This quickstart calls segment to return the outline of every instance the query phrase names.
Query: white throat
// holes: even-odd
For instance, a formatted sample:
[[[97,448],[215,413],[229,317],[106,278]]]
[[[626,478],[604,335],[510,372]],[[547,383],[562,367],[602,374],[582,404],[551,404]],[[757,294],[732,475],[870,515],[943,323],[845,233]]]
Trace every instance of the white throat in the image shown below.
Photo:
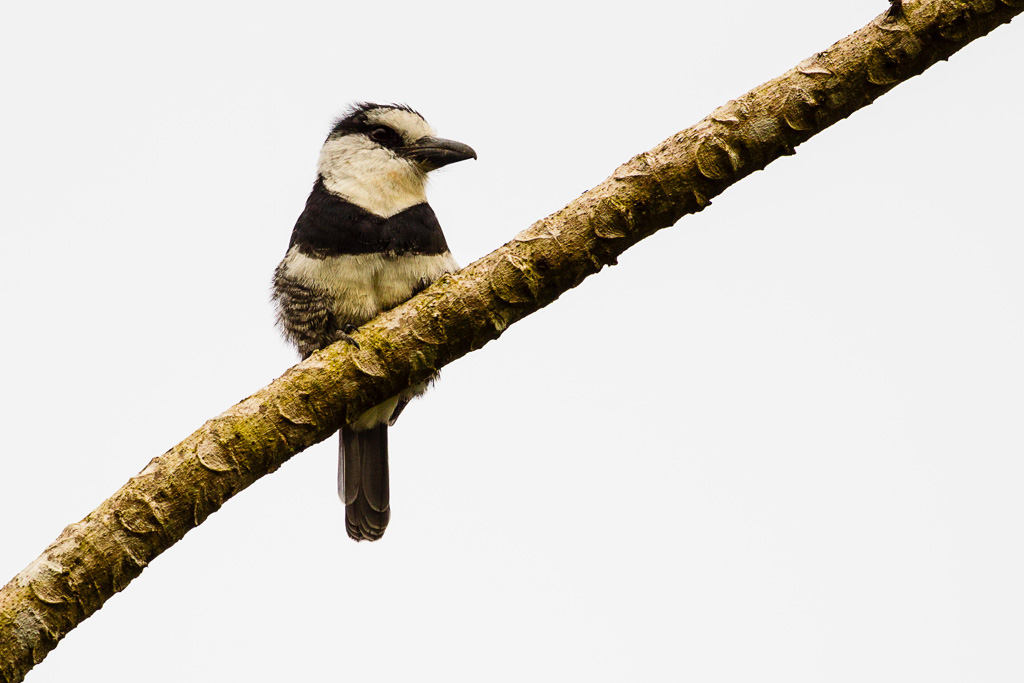
[[[380,148],[361,135],[348,135],[326,141],[322,148],[317,169],[328,191],[378,216],[390,217],[410,207],[425,202],[426,173],[413,162],[398,157],[388,150]]]

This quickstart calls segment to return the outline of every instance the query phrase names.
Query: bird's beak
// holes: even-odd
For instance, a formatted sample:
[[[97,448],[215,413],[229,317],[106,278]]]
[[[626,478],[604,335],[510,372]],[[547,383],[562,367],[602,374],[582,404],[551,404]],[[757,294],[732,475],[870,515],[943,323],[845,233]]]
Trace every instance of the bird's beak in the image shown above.
[[[418,163],[429,171],[463,160],[477,158],[476,152],[469,146],[456,141],[441,138],[425,136],[421,138],[411,145],[400,148],[396,151],[401,155]]]

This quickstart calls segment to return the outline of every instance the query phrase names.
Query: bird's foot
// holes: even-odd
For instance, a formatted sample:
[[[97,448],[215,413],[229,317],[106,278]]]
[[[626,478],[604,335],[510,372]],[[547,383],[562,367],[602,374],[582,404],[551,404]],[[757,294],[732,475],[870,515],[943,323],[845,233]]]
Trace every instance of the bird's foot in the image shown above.
[[[361,349],[359,343],[349,334],[359,329],[355,326],[350,324],[349,325],[345,325],[343,329],[334,331],[335,341],[344,341],[357,349]]]

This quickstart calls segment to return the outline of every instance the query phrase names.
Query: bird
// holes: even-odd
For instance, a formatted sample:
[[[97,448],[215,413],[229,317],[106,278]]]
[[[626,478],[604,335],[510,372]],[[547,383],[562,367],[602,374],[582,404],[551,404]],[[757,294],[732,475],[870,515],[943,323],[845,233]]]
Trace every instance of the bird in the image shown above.
[[[438,137],[422,115],[405,104],[355,103],[336,120],[321,149],[313,188],[293,229],[286,254],[273,273],[272,292],[279,329],[303,359],[339,340],[359,347],[351,332],[378,315],[409,299],[444,274],[458,270],[439,223],[425,196],[428,172],[478,155],[466,144]],[[340,430],[338,492],[344,503],[346,534],[359,542],[380,540],[390,519],[388,430],[411,399],[425,392],[436,376],[367,410]]]

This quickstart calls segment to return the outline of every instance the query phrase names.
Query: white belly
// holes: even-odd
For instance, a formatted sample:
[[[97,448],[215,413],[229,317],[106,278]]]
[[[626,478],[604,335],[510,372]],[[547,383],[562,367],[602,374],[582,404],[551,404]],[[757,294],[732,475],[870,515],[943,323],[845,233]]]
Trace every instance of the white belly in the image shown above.
[[[446,273],[459,270],[449,251],[438,255],[395,255],[367,254],[345,255],[316,258],[301,254],[297,247],[293,247],[284,258],[285,273],[287,277],[309,288],[327,293],[334,302],[334,312],[338,319],[347,323],[358,325],[408,299],[425,281],[429,283]]]

